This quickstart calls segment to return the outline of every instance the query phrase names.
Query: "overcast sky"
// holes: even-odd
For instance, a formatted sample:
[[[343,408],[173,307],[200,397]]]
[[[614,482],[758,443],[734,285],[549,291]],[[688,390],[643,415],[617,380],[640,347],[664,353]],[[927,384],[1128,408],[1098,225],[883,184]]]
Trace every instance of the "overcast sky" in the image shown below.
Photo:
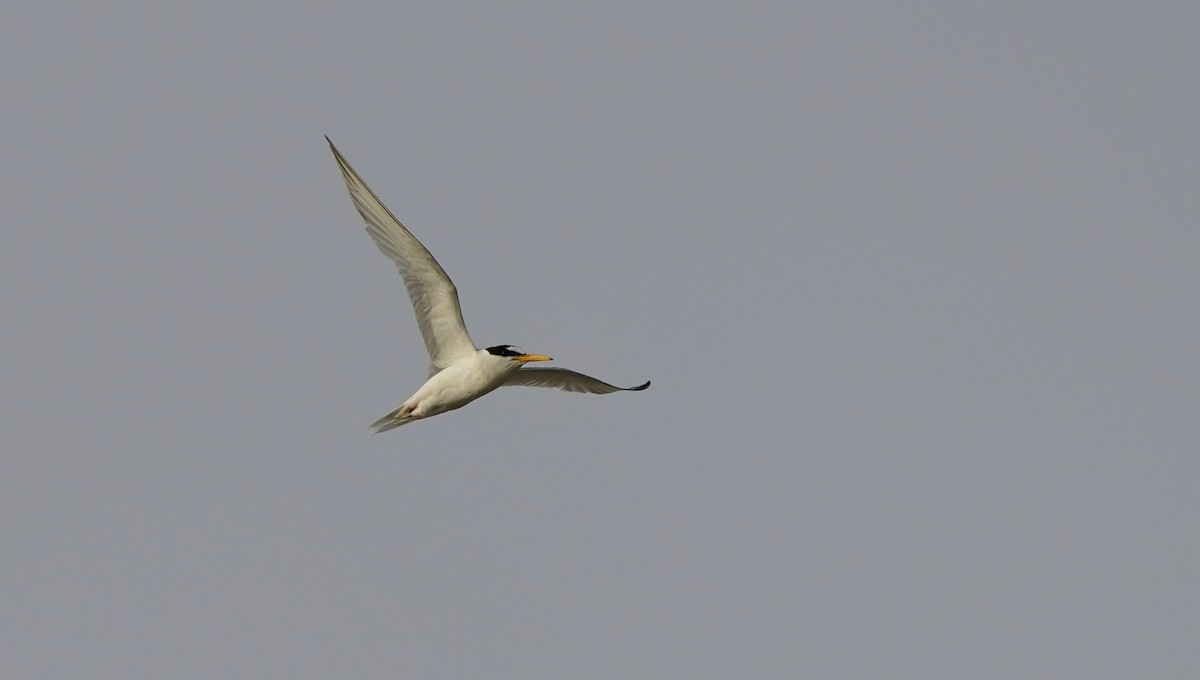
[[[1043,2],[609,3],[300,3],[17,2],[6,8],[0,34],[0,533],[0,675],[6,678],[1121,678],[1192,678],[1200,666],[1200,165],[1199,6],[1191,3]],[[425,378],[426,357],[400,278],[364,232],[322,136],[326,134],[455,279],[477,345],[514,344],[619,385],[654,380],[649,391],[592,397],[513,387],[439,417],[376,436],[365,427],[409,397]]]

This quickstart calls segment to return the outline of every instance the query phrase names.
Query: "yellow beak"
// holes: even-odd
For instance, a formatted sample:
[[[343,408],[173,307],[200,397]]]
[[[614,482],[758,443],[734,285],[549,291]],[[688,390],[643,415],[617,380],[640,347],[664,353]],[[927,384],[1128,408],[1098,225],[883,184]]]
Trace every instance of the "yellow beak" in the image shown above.
[[[546,361],[551,361],[552,359],[548,356],[529,354],[524,354],[512,358],[519,363]]]

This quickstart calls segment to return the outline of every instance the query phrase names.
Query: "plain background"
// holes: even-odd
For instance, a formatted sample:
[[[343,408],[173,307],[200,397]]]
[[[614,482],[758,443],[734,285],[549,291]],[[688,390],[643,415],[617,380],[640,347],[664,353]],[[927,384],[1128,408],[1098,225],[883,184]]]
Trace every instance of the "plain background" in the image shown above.
[[[1200,273],[1199,5],[1186,2],[302,3],[10,2],[1,28],[0,245],[0,674],[7,678],[1192,678],[1200,665]],[[366,236],[323,139],[327,133],[459,285],[469,327],[478,345],[513,343],[619,385],[654,380],[647,392],[592,398],[530,388],[501,391],[461,410],[374,437],[365,426],[406,399],[425,378],[425,357],[399,277]]]

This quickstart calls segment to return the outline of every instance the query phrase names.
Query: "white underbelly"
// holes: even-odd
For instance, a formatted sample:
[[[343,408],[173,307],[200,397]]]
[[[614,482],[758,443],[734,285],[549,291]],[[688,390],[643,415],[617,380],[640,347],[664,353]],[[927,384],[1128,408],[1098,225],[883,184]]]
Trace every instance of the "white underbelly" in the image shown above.
[[[497,371],[492,367],[473,359],[453,364],[429,379],[417,392],[409,402],[415,402],[414,415],[418,417],[427,417],[458,408],[494,390],[503,384],[506,377],[515,369]]]

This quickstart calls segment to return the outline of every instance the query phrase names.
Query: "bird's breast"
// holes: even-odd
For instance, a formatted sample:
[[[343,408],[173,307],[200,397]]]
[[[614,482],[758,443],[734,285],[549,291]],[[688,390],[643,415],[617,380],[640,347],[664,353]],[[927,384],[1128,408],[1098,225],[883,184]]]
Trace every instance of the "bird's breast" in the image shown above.
[[[506,378],[517,367],[471,357],[454,363],[427,380],[414,397],[420,403],[419,410],[427,416],[458,408],[494,390],[503,384]]]

